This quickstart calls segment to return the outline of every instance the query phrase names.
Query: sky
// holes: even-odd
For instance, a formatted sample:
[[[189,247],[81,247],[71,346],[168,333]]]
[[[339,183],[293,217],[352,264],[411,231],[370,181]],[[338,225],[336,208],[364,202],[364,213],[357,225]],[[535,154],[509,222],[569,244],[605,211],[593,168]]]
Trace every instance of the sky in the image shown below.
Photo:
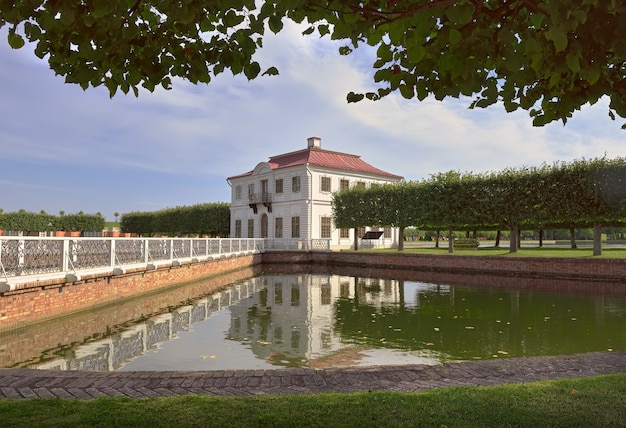
[[[626,132],[620,129],[625,120],[609,120],[606,99],[575,113],[565,126],[560,122],[534,128],[526,110],[507,114],[501,105],[472,110],[467,108],[472,100],[404,100],[399,94],[374,102],[346,103],[346,93],[373,89],[373,52],[366,51],[344,57],[338,54],[339,43],[300,34],[303,29],[289,23],[279,35],[267,38],[256,58],[264,69],[276,65],[281,75],[248,79],[225,72],[206,85],[195,85],[176,79],[171,90],[141,91],[139,97],[118,93],[112,100],[105,88],[89,88],[86,92],[51,72],[46,61],[38,59],[28,46],[16,51],[7,46],[5,30],[0,31],[0,206],[5,213],[24,209],[30,212],[103,214],[108,221],[115,221],[114,215],[211,202],[230,202],[230,188],[225,178],[247,172],[272,156],[306,148],[308,137],[320,137],[323,149],[359,155],[375,167],[411,180],[422,180],[435,173],[453,170],[475,173],[596,157],[626,157]]]

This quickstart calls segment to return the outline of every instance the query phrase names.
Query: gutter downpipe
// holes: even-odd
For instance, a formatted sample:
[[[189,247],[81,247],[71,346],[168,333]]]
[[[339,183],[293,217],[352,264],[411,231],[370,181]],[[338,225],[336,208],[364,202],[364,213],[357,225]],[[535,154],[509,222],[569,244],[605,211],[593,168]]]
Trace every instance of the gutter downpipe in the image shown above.
[[[225,180],[231,189],[231,200],[229,208],[230,213],[229,230],[229,238],[231,238],[233,237],[232,222],[233,215],[232,208],[233,210],[233,205],[232,200],[233,202],[232,191],[232,184],[229,179],[230,178],[226,178],[226,180]]]
[[[308,242],[311,243],[312,241],[312,225],[313,221],[312,214],[312,190],[313,188],[312,173],[309,168],[309,164],[308,161],[305,165],[307,173],[308,173],[310,179],[309,181],[310,185],[309,186],[309,222],[308,222],[310,226],[308,232]]]

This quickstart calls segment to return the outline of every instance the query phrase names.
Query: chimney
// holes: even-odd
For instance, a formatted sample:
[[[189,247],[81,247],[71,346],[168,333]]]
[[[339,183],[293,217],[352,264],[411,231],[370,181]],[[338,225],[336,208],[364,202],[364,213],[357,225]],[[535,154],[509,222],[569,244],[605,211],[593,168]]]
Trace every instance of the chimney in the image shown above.
[[[311,137],[307,139],[309,149],[314,148],[321,148],[321,138],[317,137]]]

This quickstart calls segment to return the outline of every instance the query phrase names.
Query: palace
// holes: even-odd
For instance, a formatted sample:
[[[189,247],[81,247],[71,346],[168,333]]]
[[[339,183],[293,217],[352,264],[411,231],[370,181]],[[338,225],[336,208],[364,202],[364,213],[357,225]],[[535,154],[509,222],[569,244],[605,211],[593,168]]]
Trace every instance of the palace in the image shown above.
[[[394,183],[401,181],[403,177],[380,170],[362,160],[359,156],[321,149],[321,138],[310,137],[306,149],[271,157],[267,162],[260,162],[253,170],[243,174],[232,176],[227,179],[232,188],[231,199],[231,237],[265,238],[273,240],[308,242],[319,239],[330,240],[330,249],[350,248],[353,244],[355,231],[351,229],[338,229],[333,225],[331,200],[333,192],[356,186],[368,187],[373,184]],[[399,237],[397,228],[388,227],[381,231],[381,236],[372,245],[387,247],[397,245]],[[363,228],[356,231],[359,239],[364,238],[366,230],[378,230],[375,228]]]

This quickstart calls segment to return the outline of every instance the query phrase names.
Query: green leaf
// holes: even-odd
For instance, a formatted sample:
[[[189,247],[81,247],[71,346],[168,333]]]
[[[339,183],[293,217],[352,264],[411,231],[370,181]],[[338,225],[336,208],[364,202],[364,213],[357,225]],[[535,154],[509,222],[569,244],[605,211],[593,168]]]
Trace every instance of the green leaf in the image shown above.
[[[352,53],[352,48],[351,48],[348,46],[341,46],[339,49],[339,54],[343,56],[348,55],[351,53]]]
[[[580,71],[580,59],[579,55],[572,52],[569,52],[566,56],[566,62],[568,66],[571,71],[576,73]]]
[[[450,45],[455,46],[459,44],[462,41],[463,37],[461,33],[461,32],[454,28],[450,29],[449,39]]]
[[[584,79],[588,81],[590,85],[593,85],[598,82],[599,79],[601,75],[601,70],[599,67],[587,66],[580,71],[580,76]]]
[[[263,74],[263,76],[268,75],[272,76],[277,75],[279,75],[279,72],[277,68],[275,67],[269,67]]]
[[[215,25],[207,18],[205,18],[201,20],[200,25],[200,31],[203,32],[209,32],[215,30]]]
[[[246,77],[250,80],[252,80],[257,77],[260,72],[260,65],[256,62],[252,62],[251,64],[247,65],[244,69],[244,73]]]
[[[424,57],[426,53],[426,49],[422,46],[420,44],[409,49],[407,49],[407,57],[410,62],[414,64],[419,63]]]
[[[234,27],[240,24],[244,20],[244,16],[242,15],[237,14],[234,10],[230,10],[225,14],[224,19],[224,23],[229,27]],[[188,21],[186,20],[182,22],[188,23],[192,20]],[[192,14],[191,19],[193,19],[193,15]]]
[[[362,94],[357,94],[353,92],[351,92],[347,94],[347,102],[350,103],[358,102],[364,99],[365,96]]]
[[[269,18],[269,20],[268,24],[271,31],[276,34],[277,33],[281,31],[283,27],[283,23],[281,17],[279,16],[274,15]]]
[[[13,32],[10,31],[8,35],[8,42],[11,48],[15,49],[19,49],[23,47],[25,44],[25,42],[22,36]]]
[[[63,25],[67,26],[71,25],[74,21],[75,17],[75,10],[70,7],[64,9],[62,14],[61,15],[60,20]]]
[[[535,38],[531,38],[526,41],[524,45],[525,49],[525,53],[530,56],[534,55],[535,54],[541,53],[543,49],[542,48],[541,43]]]
[[[400,94],[406,99],[412,99],[415,95],[415,91],[413,85],[412,85],[403,84],[399,86]]]
[[[530,20],[534,28],[537,29],[541,28],[545,15],[537,13],[533,13],[530,17]]]
[[[473,18],[474,8],[473,4],[469,3],[465,3],[463,4],[458,4],[448,8],[445,13],[448,18],[451,21],[461,26],[466,24],[470,22]]]
[[[116,7],[116,3],[108,0],[94,0],[91,5],[92,9],[92,13],[93,17],[97,19],[102,18],[114,11],[115,5]]]
[[[546,32],[546,36],[552,41],[555,47],[556,52],[561,52],[566,49],[568,44],[567,33],[559,29],[552,27]]]

